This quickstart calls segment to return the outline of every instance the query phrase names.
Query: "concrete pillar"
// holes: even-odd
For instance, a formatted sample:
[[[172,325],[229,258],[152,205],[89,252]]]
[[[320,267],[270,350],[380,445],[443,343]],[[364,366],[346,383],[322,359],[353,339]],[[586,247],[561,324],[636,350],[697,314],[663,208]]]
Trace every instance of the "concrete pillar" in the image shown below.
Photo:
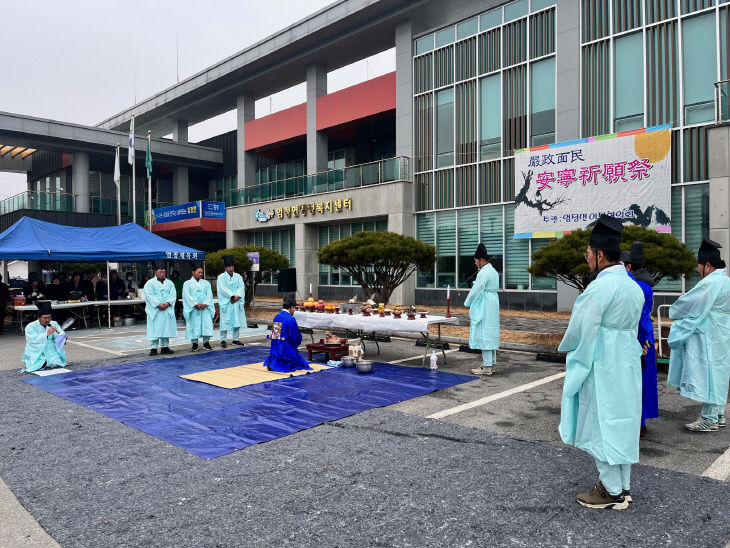
[[[312,225],[298,222],[295,226],[295,261],[296,265],[297,299],[306,299],[309,295],[309,285],[312,283],[313,295],[316,299],[318,292],[319,266],[317,255],[319,248],[317,225]]]
[[[181,204],[189,201],[189,192],[188,167],[173,167],[172,199],[174,204]],[[178,119],[173,121],[173,141],[180,143],[188,143],[188,121],[183,119]]]
[[[81,213],[89,213],[90,209],[89,198],[89,157],[88,153],[82,152],[74,152],[72,162],[72,189],[75,196],[75,211]]]
[[[326,134],[317,131],[316,127],[317,115],[316,117],[317,98],[327,94],[327,73],[325,67],[319,63],[307,66],[306,75],[307,117],[307,173],[312,174],[327,170],[328,148],[328,138]]]
[[[255,153],[249,153],[245,151],[245,123],[255,118],[255,106],[253,97],[247,94],[238,95],[237,102],[237,162],[238,166],[237,173],[237,187],[242,188],[255,185],[256,169],[256,158]]]
[[[188,121],[183,119],[176,119],[173,123],[173,141],[180,143],[188,143]]]
[[[396,156],[405,157],[411,159],[413,154],[413,108],[412,61],[413,54],[412,47],[413,42],[412,35],[412,26],[410,20],[397,25],[395,32],[396,78]]]
[[[580,12],[580,0],[562,0],[557,4],[556,21],[556,75],[557,79],[556,108],[556,142],[581,138],[580,97],[581,86],[575,84],[580,81],[580,56],[581,52],[580,19],[574,15]],[[580,292],[572,287],[557,281],[557,311],[570,311]]]
[[[708,132],[708,143],[709,199],[710,208],[709,223],[709,238],[722,245],[721,256],[726,263],[730,263],[730,125],[711,127]]]

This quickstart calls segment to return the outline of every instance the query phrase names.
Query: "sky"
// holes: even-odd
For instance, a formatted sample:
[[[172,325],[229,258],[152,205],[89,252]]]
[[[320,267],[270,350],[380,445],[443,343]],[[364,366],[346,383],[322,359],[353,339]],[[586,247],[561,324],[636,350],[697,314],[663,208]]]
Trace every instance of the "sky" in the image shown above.
[[[126,0],[122,2],[67,0],[0,0],[0,48],[6,53],[0,72],[0,111],[89,125],[94,125],[142,100],[278,31],[332,3],[328,0],[270,0],[263,2],[248,0],[219,0],[204,2],[189,0]],[[328,77],[328,92],[395,70],[395,59],[393,49],[332,73]],[[256,117],[305,102],[305,88],[301,85],[256,102]],[[230,112],[190,128],[189,139],[193,142],[235,129],[235,112]],[[0,199],[26,190],[25,176],[0,172]]]

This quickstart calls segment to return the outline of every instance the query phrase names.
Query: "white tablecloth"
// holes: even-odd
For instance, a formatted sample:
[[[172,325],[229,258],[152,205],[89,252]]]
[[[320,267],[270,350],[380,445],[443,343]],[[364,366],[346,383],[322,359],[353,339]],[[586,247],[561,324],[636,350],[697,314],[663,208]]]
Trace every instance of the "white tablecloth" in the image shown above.
[[[52,303],[51,305],[52,309],[59,309],[80,308],[92,306],[107,306],[107,300],[99,300],[97,301],[86,301],[71,303]],[[112,306],[145,304],[144,299],[121,299],[109,301]],[[29,305],[17,306],[8,306],[12,309],[18,311],[37,311],[37,307],[34,303]]]
[[[355,315],[319,313],[295,311],[294,316],[299,326],[309,328],[324,328],[347,329],[353,331],[359,330],[367,332],[427,332],[429,324],[452,324],[459,325],[456,317],[447,318],[443,316],[434,316],[429,314],[425,319],[417,315],[415,320],[408,320],[405,314],[399,320],[391,316],[380,317],[377,313],[367,317],[360,314]]]

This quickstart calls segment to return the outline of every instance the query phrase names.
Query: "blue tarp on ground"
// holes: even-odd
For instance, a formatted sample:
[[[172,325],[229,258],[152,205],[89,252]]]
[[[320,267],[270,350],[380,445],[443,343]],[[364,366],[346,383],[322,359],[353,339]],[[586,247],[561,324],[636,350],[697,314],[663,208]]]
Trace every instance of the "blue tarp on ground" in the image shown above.
[[[90,228],[61,225],[24,217],[0,234],[0,260],[9,260],[14,259],[68,262],[98,262],[102,261],[137,262],[156,260],[205,259],[205,252],[180,245],[160,237],[134,223],[108,227]]]
[[[462,383],[472,381],[474,377],[376,362],[373,374],[358,374],[355,368],[336,368],[312,374],[231,389],[227,389],[180,378],[180,375],[264,361],[269,348],[258,347],[125,364],[44,377],[25,378],[25,382],[126,424],[206,459],[215,458],[252,445],[281,437],[362,411],[399,402]]]

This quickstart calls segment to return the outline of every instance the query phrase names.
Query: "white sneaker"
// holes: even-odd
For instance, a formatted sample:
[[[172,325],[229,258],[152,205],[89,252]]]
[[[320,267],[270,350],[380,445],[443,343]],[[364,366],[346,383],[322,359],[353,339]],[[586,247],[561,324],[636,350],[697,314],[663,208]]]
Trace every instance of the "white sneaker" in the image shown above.
[[[695,432],[712,432],[718,430],[718,424],[711,422],[701,417],[696,421],[685,425],[685,429]]]
[[[474,375],[488,375],[486,376],[492,375],[493,371],[493,367],[483,367],[483,366],[478,368],[472,369],[471,368],[470,373]]]
[[[726,427],[727,425],[727,423],[725,415],[719,415],[718,417],[718,421],[717,426],[720,427]]]

